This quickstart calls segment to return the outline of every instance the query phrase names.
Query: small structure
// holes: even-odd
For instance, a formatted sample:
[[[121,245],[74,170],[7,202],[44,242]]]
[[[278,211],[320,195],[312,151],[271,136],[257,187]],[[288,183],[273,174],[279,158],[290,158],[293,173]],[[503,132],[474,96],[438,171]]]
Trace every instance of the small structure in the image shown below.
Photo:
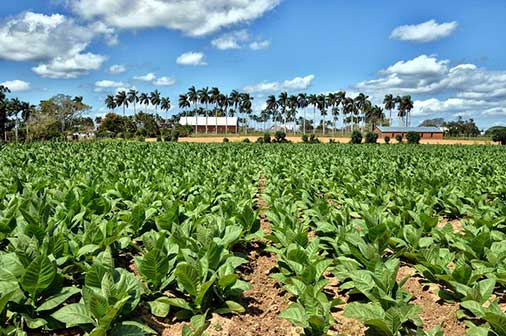
[[[383,138],[387,136],[393,139],[398,135],[405,137],[408,132],[414,132],[419,133],[422,139],[443,139],[444,132],[441,128],[435,127],[390,127],[378,126],[374,129],[374,133],[378,134],[379,138]]]
[[[194,132],[197,131],[200,133],[206,132],[206,123],[207,127],[208,133],[212,133],[216,132],[216,127],[219,133],[226,133],[224,132],[232,133],[237,132],[238,128],[238,117],[210,117],[181,117],[178,123],[184,126],[188,125],[193,127]]]

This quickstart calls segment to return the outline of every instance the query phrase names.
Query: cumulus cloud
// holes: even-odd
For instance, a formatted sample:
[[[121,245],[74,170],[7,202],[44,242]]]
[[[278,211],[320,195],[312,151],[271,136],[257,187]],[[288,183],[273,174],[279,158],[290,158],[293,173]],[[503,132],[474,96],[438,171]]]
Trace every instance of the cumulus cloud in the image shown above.
[[[159,86],[171,86],[176,84],[176,79],[172,77],[168,77],[164,76],[153,81],[153,84]]]
[[[281,0],[191,0],[184,1],[176,0],[140,0],[136,1],[126,0],[67,0],[72,10],[84,19],[104,22],[106,25],[123,29],[134,29],[160,27],[178,30],[190,36],[201,36],[215,32],[223,28],[252,21],[260,17],[277,6]]]
[[[78,54],[68,57],[57,57],[51,60],[49,63],[41,64],[32,68],[35,73],[43,77],[57,79],[55,78],[68,79],[75,78],[88,73],[93,70],[98,70],[107,57],[90,53],[85,54]]]
[[[303,77],[296,77],[292,79],[279,82],[264,82],[252,85],[247,86],[243,89],[247,92],[254,93],[259,93],[274,92],[286,90],[288,91],[293,90],[302,90],[306,89],[311,86],[311,85],[315,77],[313,74]]]
[[[156,75],[153,73],[148,73],[148,74],[137,76],[134,77],[134,80],[141,81],[150,82],[156,79]]]
[[[380,71],[378,78],[358,83],[351,87],[355,90],[364,92],[371,95],[379,104],[385,94],[403,95],[407,94],[417,96],[412,113],[414,117],[429,116],[501,116],[506,108],[506,71],[493,71],[478,67],[473,64],[459,64],[451,67],[451,61],[444,59],[439,59],[435,56],[422,55],[410,60],[400,61]],[[433,97],[423,98],[429,95]]]
[[[430,20],[423,23],[418,24],[414,25],[406,25],[400,26],[394,29],[391,34],[390,38],[406,41],[412,41],[416,42],[423,43],[429,42],[441,39],[449,36],[457,29],[458,25],[456,21],[438,24],[435,20]]]
[[[204,53],[200,52],[187,52],[182,54],[176,59],[176,63],[180,65],[197,66],[203,66],[207,65],[207,64],[204,59],[205,57]]]
[[[247,30],[237,30],[239,31],[230,32],[223,35],[211,41],[211,44],[216,48],[221,50],[234,49],[238,49],[242,48],[242,43],[248,41],[250,38],[249,34]]]
[[[172,77],[165,76],[159,77],[154,73],[147,73],[147,74],[139,76],[135,76],[133,80],[148,82],[156,86],[170,86],[175,85],[176,81],[176,79]]]
[[[247,30],[243,29],[244,30],[240,30],[226,33],[215,39],[211,41],[212,46],[219,50],[238,49],[242,49],[248,47],[253,50],[259,50],[268,48],[270,45],[270,41],[266,40],[259,40],[253,41],[251,36]]]
[[[249,48],[253,50],[260,50],[264,49],[269,48],[269,47],[271,43],[269,40],[262,40],[260,41],[256,41],[252,42],[249,44]]]
[[[120,82],[108,80],[102,80],[95,82],[95,89],[93,89],[97,92],[101,92],[105,90],[112,89],[114,89],[124,87],[128,85],[123,82]]]
[[[112,74],[119,74],[123,73],[127,71],[127,69],[124,65],[114,64],[116,65],[112,65],[109,69],[109,73]]]
[[[10,80],[12,81],[7,81],[0,83],[0,85],[2,85],[8,88],[11,92],[15,92],[26,91],[31,89],[31,83],[20,80]]]
[[[26,12],[16,17],[9,18],[0,25],[0,58],[12,61],[39,61],[39,65],[33,68],[35,72],[45,77],[58,78],[73,78],[99,68],[106,57],[90,53],[85,50],[94,38],[100,35],[105,36],[112,34],[112,30],[107,30],[105,25],[80,26],[71,19],[59,14],[48,15],[30,12]]]

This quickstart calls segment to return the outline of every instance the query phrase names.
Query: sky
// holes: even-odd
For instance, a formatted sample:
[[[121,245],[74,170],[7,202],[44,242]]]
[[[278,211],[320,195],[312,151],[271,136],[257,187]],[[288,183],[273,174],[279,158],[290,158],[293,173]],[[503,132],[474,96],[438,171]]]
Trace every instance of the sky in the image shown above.
[[[381,104],[385,94],[412,95],[414,102],[413,125],[430,118],[473,118],[481,128],[506,124],[506,48],[504,41],[506,0],[477,1],[473,0],[419,1],[391,0],[130,0],[17,0],[3,2],[0,8],[0,83],[11,88],[11,95],[35,104],[59,93],[84,97],[84,102],[91,106],[90,116],[105,115],[104,97],[120,90],[134,88],[142,92],[150,92],[156,89],[171,99],[173,107],[169,113],[178,113],[177,98],[190,87],[216,87],[227,93],[234,89],[251,93],[254,97],[253,109],[260,112],[268,95],[287,90],[290,94],[307,93],[325,93],[345,90],[350,97],[364,91],[375,104]]]

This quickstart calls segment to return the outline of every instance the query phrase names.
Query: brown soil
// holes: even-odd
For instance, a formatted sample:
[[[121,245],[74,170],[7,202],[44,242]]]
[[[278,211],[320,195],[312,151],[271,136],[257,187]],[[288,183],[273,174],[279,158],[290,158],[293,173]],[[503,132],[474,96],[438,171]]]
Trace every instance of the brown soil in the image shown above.
[[[483,140],[467,140],[445,139],[421,139],[421,144],[431,144],[454,145],[486,145],[495,144],[491,141]],[[222,143],[225,136],[214,136],[202,137],[195,136],[197,137],[179,138],[179,142],[206,143]],[[254,143],[259,136],[241,136],[229,135],[228,138],[230,142],[241,142],[247,138]],[[320,141],[327,144],[332,138],[337,143],[349,143],[351,138],[341,137],[329,137],[319,137]],[[286,139],[294,143],[298,143],[302,142],[301,136],[294,136],[288,135]],[[383,139],[378,139],[378,143],[384,143]],[[153,142],[153,139],[146,139],[146,141]]]
[[[442,228],[449,224],[450,225],[452,226],[454,232],[457,233],[462,233],[463,226],[462,225],[461,221],[458,219],[450,220],[446,218],[442,218],[439,222],[436,227],[438,228]]]
[[[242,251],[247,257],[249,262],[242,269],[242,279],[250,284],[251,288],[243,293],[242,305],[247,309],[244,314],[223,316],[212,314],[206,333],[211,336],[234,336],[238,335],[245,336],[290,336],[300,335],[301,329],[292,326],[290,322],[279,318],[278,313],[287,308],[290,303],[289,295],[270,276],[271,270],[277,266],[276,258],[269,253],[264,253],[265,241],[256,241],[246,245]],[[148,315],[144,320],[152,328],[162,333],[162,336],[180,335],[183,327],[187,322],[174,323],[169,325],[156,320]],[[261,176],[258,183],[257,206],[260,211],[261,228],[266,234],[270,232],[270,224],[266,218],[264,211],[269,205],[262,198],[266,182],[265,177]]]
[[[429,330],[436,326],[441,325],[445,335],[465,335],[465,324],[456,319],[456,313],[459,308],[458,303],[450,303],[442,302],[436,293],[439,289],[439,286],[435,284],[428,285],[422,284],[421,278],[415,275],[415,270],[408,266],[402,266],[397,276],[398,282],[406,276],[410,276],[403,288],[413,296],[412,303],[419,305],[423,309],[420,315],[424,325],[424,330]]]

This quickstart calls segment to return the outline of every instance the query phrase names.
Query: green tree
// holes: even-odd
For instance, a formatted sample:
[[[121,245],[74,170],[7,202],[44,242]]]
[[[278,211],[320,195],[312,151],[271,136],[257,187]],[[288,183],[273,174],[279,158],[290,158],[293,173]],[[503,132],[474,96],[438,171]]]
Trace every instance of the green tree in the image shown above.
[[[308,101],[307,94],[303,93],[299,93],[299,94],[297,97],[298,108],[304,109],[303,110],[303,134],[306,134],[306,119],[307,121],[306,112],[307,106],[309,105]]]
[[[395,109],[396,102],[392,94],[389,94],[385,95],[383,102],[385,110],[389,111],[389,121],[391,127],[392,125],[392,110]]]
[[[115,97],[115,102],[118,107],[122,107],[123,109],[123,116],[125,116],[126,112],[126,107],[128,107],[128,103],[129,103],[127,95],[125,91],[118,91]]]
[[[105,103],[106,107],[114,112],[114,111],[117,106],[115,99],[116,98],[112,95],[108,95],[105,99]]]
[[[155,108],[155,112],[157,115],[158,106],[160,105],[161,101],[161,95],[159,91],[158,90],[154,90],[154,91],[150,93],[150,97],[149,98],[151,105],[153,105]]]
[[[168,120],[168,111],[170,110],[171,106],[170,98],[166,97],[162,97],[164,98],[161,98],[160,107],[163,112],[164,110],[166,114],[166,118],[164,119]]]
[[[134,89],[130,89],[128,93],[128,97],[127,98],[129,102],[129,103],[133,103],[134,111],[134,116],[137,114],[136,109],[136,105],[139,101],[139,95],[138,97],[139,92],[138,91]]]

